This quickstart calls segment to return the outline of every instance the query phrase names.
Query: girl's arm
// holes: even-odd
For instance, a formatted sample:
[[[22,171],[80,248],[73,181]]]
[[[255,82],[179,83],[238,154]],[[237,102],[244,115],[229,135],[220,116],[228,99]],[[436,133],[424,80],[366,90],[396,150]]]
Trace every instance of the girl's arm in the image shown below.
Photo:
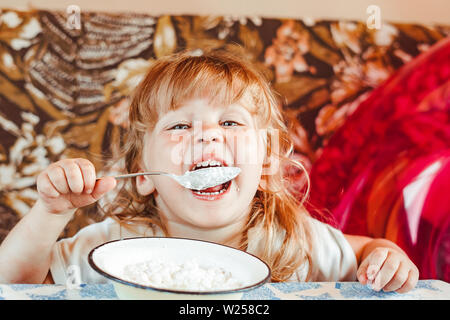
[[[358,264],[357,278],[363,284],[371,284],[373,289],[377,291],[383,289],[383,291],[395,291],[401,293],[407,292],[415,287],[419,278],[419,273],[418,269],[403,250],[394,243],[386,239],[375,239],[361,236],[345,235],[355,254]]]
[[[56,242],[58,237],[72,217],[75,209],[69,211],[63,214],[54,214],[47,211],[41,201],[37,200],[29,213],[24,216],[10,232],[0,246],[0,283],[43,283],[49,272],[51,261],[51,253],[53,246]]]
[[[52,250],[60,234],[78,208],[94,203],[107,192],[113,189],[116,185],[116,180],[112,177],[108,177],[97,180],[94,166],[90,161],[83,159],[64,159],[52,164],[37,177],[37,189],[39,197],[35,204],[30,211],[10,232],[0,246],[0,283],[40,283],[53,281],[49,272]]]

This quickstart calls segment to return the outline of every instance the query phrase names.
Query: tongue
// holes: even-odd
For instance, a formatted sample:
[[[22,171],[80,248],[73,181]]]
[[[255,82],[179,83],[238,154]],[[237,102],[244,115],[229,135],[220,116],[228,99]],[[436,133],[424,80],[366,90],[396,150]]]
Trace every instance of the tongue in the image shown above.
[[[201,190],[201,192],[216,192],[220,191],[223,187],[223,184],[216,186]]]

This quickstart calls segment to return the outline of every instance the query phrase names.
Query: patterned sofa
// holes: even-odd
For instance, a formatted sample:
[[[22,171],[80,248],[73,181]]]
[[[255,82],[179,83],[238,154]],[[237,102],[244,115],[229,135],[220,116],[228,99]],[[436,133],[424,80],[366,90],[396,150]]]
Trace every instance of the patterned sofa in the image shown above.
[[[0,242],[21,217],[25,215],[36,199],[35,177],[50,163],[65,157],[86,157],[95,164],[100,175],[105,174],[102,159],[116,152],[110,147],[127,132],[128,95],[152,63],[160,57],[182,49],[221,48],[236,50],[254,61],[284,98],[281,106],[290,125],[295,145],[294,157],[302,162],[311,174],[312,187],[309,205],[311,212],[329,212],[327,221],[347,232],[391,239],[404,248],[421,268],[421,278],[436,278],[450,281],[449,196],[437,197],[433,190],[442,196],[449,187],[449,53],[450,26],[384,23],[381,29],[368,29],[363,22],[301,19],[269,19],[257,17],[215,16],[153,16],[148,14],[81,12],[80,28],[73,28],[65,12],[5,10],[1,11],[0,45]],[[437,160],[441,161],[435,178],[436,188],[419,188],[411,199],[404,191],[416,177]],[[87,224],[104,219],[94,205],[80,210],[61,235],[67,238]],[[414,211],[414,225],[409,214],[410,203],[428,194],[435,195],[431,203],[440,203],[440,208],[423,205]],[[290,172],[292,188],[302,191],[305,179],[300,172]]]

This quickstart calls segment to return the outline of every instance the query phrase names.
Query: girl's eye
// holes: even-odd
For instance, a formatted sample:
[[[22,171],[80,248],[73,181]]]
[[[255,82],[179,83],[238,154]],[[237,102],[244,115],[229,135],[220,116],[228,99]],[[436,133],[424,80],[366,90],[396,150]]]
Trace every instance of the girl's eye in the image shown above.
[[[185,124],[177,124],[172,127],[168,129],[170,130],[179,130],[188,129],[190,128],[189,125]]]
[[[224,126],[229,126],[227,127],[232,126],[238,126],[239,124],[237,122],[233,121],[223,121],[222,124]]]

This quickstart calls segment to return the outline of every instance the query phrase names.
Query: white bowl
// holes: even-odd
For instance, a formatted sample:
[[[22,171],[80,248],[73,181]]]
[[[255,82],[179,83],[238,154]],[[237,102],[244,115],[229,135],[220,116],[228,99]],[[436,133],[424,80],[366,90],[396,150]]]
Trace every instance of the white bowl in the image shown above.
[[[149,237],[139,237],[107,242],[95,248],[89,253],[88,260],[92,268],[103,276],[111,280],[120,299],[176,300],[181,299],[189,300],[198,299],[204,300],[209,299],[240,299],[245,291],[254,289],[269,281],[271,273],[268,265],[255,256],[240,250],[227,246],[205,241],[181,238]],[[156,257],[180,264],[195,258],[200,265],[219,267],[231,273],[233,277],[243,285],[233,289],[210,291],[187,291],[159,288],[125,280],[122,276],[122,271],[126,265],[148,261]]]

